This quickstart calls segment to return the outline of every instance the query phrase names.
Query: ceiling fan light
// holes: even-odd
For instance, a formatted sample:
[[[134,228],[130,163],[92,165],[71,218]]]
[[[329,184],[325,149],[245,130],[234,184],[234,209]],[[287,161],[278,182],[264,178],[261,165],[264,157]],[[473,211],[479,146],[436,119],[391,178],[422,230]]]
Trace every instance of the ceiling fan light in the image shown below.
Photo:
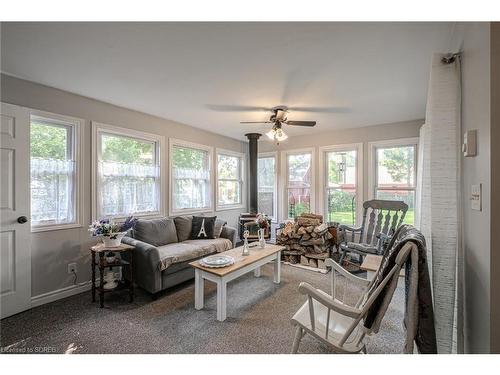
[[[276,131],[274,128],[272,129],[268,132],[266,133],[267,137],[271,140],[274,140],[275,138]]]
[[[288,137],[285,132],[281,129],[277,129],[276,132],[275,137],[276,141],[280,142],[286,140]]]

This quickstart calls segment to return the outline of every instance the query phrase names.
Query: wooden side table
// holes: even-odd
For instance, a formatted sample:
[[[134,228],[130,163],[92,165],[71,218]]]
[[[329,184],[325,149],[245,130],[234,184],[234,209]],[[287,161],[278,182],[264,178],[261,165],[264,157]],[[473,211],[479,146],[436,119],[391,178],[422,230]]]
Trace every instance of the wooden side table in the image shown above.
[[[105,247],[103,243],[90,247],[92,261],[91,259],[92,275],[92,302],[96,302],[96,290],[99,290],[100,308],[104,308],[104,294],[108,292],[113,292],[120,288],[119,286],[113,289],[107,290],[104,289],[104,271],[108,266],[110,270],[114,267],[128,268],[128,282],[129,298],[130,302],[133,302],[134,295],[133,282],[133,256],[132,252],[136,247],[125,244],[122,244],[118,247]],[[130,252],[129,261],[122,259],[116,258],[114,262],[108,263],[105,258],[105,252],[123,253],[121,252]],[[99,269],[100,274],[99,287],[96,287],[95,283],[96,273],[96,265]],[[99,260],[95,259],[98,254]]]

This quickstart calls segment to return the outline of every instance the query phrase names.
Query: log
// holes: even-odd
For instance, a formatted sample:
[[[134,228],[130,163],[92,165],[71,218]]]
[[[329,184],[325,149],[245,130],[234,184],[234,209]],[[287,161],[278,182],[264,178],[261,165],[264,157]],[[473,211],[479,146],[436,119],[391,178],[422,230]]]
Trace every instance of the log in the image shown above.
[[[283,253],[285,255],[302,255],[303,253],[303,251],[293,250],[292,251],[284,250]]]
[[[317,226],[321,224],[320,220],[318,219],[302,217],[298,217],[297,220],[297,224],[300,226],[305,226],[303,227],[312,226]]]
[[[302,236],[301,240],[307,241],[307,240],[311,239],[311,235],[307,233],[306,233]]]
[[[320,220],[321,223],[323,223],[323,215],[321,215],[310,213],[304,213],[299,216],[302,217],[316,219]]]
[[[314,232],[319,233],[317,234],[322,234],[328,231],[328,227],[326,223],[322,223],[324,224],[319,225],[314,228]]]
[[[309,258],[320,259],[324,260],[324,259],[328,258],[328,252],[324,252],[322,253],[318,253],[320,254],[314,253],[305,253],[304,256]]]
[[[317,268],[318,264],[317,266],[317,261],[315,259],[311,258],[309,260],[309,266],[312,267]]]

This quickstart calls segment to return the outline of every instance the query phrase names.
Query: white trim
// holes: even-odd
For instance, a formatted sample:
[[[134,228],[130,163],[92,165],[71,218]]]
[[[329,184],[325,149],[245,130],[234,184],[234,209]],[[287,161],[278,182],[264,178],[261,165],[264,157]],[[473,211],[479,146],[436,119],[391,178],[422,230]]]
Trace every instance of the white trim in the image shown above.
[[[418,156],[418,149],[419,137],[413,137],[409,138],[404,138],[387,140],[368,142],[368,190],[367,199],[369,200],[374,199],[375,193],[375,183],[376,167],[375,163],[376,159],[374,154],[376,147],[392,147],[401,146],[412,145],[416,146],[414,158],[415,158],[414,164],[415,172],[415,178],[416,179]],[[416,191],[416,183],[415,179],[415,191]],[[415,206],[415,211],[417,208]]]
[[[101,132],[114,134],[127,137],[135,138],[156,143],[157,145],[157,163],[160,176],[160,190],[159,195],[160,199],[158,211],[145,214],[134,214],[135,217],[151,218],[165,215],[165,174],[163,168],[166,164],[165,137],[157,134],[149,133],[121,127],[100,123],[95,121],[91,121],[92,130],[91,145],[92,160],[91,171],[92,178],[91,197],[92,208],[91,213],[92,220],[98,220],[98,215],[97,198],[98,190],[97,183],[98,179],[97,172],[97,167],[99,147],[99,141],[98,134]],[[112,217],[118,220],[126,217],[127,215]]]
[[[283,150],[281,153],[281,198],[282,205],[281,212],[281,221],[284,222],[289,219],[287,210],[288,206],[287,201],[288,178],[288,174],[287,161],[288,155],[293,155],[311,153],[311,163],[310,170],[311,168],[310,195],[310,209],[313,214],[316,210],[315,192],[316,180],[315,151],[316,152],[315,147],[307,147],[309,148],[304,148],[288,150]]]
[[[279,205],[278,191],[279,187],[279,169],[278,151],[271,151],[269,152],[264,152],[258,153],[258,158],[274,158],[275,162],[274,180],[273,203],[273,209],[274,215],[270,217],[270,218],[273,223],[277,223],[280,216],[278,209]]]
[[[74,197],[75,215],[75,221],[71,223],[45,224],[31,225],[31,233],[60,230],[83,227],[84,217],[84,181],[83,174],[85,169],[84,160],[84,138],[82,129],[85,123],[84,119],[43,111],[33,109],[29,108],[29,125],[31,129],[31,121],[32,117],[37,117],[45,120],[59,122],[63,125],[72,127],[72,133],[73,155],[75,162],[75,193]],[[30,203],[31,206],[31,198]]]
[[[85,282],[75,285],[68,286],[63,288],[52,291],[35,296],[31,297],[31,308],[39,306],[65,298],[91,290],[91,280]]]
[[[246,167],[245,169],[246,161],[245,154],[240,152],[233,151],[220,148],[216,148],[215,151],[214,161],[215,183],[215,198],[214,196],[215,202],[216,211],[222,211],[236,209],[241,209],[245,207],[244,202],[244,198],[246,195],[246,188],[245,179]],[[219,205],[218,200],[219,191],[218,176],[218,155],[223,155],[235,157],[240,158],[240,198],[241,202],[237,204]]]
[[[362,209],[364,200],[363,169],[363,143],[352,143],[350,144],[343,144],[323,146],[319,147],[319,190],[318,213],[322,214],[326,218],[327,216],[325,204],[326,193],[325,190],[325,153],[329,152],[348,151],[356,150],[356,193],[356,224],[361,223]]]
[[[204,213],[214,212],[214,182],[215,178],[214,165],[214,147],[196,143],[173,138],[169,138],[169,154],[168,152],[169,162],[168,166],[169,172],[169,185],[168,198],[169,206],[168,208],[169,216],[183,215],[187,214]],[[210,178],[210,206],[203,208],[173,210],[172,196],[173,190],[172,186],[173,181],[172,176],[172,157],[173,147],[177,145],[204,151],[207,151],[209,156]]]

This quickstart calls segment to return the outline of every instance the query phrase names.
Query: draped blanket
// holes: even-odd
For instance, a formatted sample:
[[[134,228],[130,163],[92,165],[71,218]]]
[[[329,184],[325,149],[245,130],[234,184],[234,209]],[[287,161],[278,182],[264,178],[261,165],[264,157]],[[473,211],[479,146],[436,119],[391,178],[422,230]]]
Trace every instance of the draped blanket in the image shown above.
[[[427,261],[425,239],[421,232],[410,225],[402,225],[397,230],[391,240],[383,256],[380,266],[370,291],[374,291],[395,265],[395,261],[399,252],[409,240],[417,246],[408,257],[405,264],[405,316],[404,321],[406,332],[405,353],[413,353],[413,346],[415,341],[420,354],[437,354],[437,349],[431,286]],[[397,276],[392,281],[388,283],[372,304],[364,321],[364,326],[372,331],[377,332],[383,317],[388,307],[397,284]]]

